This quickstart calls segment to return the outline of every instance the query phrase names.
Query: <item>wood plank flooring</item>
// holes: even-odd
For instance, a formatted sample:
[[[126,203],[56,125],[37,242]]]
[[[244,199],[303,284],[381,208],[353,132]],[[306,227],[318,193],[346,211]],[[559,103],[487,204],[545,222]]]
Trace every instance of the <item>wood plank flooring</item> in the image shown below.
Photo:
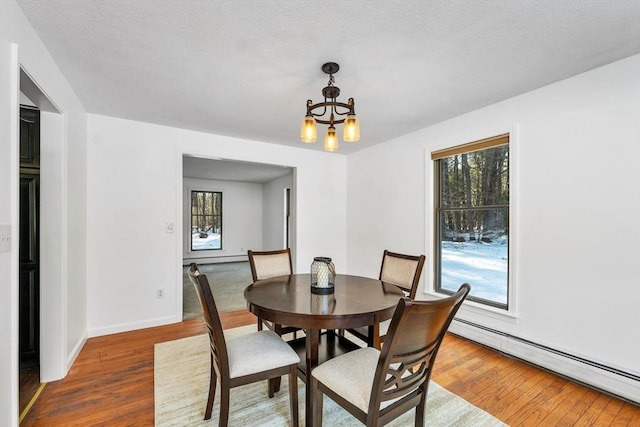
[[[572,382],[459,337],[449,334],[442,345],[432,378],[441,385],[512,426],[640,426],[640,407],[631,404]],[[206,333],[202,319],[192,319],[176,324],[95,338],[88,340],[66,378],[48,384],[20,426],[154,426],[153,369],[153,347],[155,343]],[[224,327],[230,328],[255,323],[255,318],[247,310],[221,314]]]

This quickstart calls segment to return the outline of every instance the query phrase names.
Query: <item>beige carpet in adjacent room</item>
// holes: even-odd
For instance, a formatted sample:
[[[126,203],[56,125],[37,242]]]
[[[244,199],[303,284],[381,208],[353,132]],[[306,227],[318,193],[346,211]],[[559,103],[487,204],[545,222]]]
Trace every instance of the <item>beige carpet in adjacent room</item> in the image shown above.
[[[219,263],[209,264],[198,264],[199,269],[203,274],[207,275],[219,312],[226,312],[247,309],[246,302],[244,298],[244,290],[248,285],[252,283],[252,279],[249,262],[244,262]],[[183,267],[183,320],[199,317],[202,315],[202,309],[195,290],[188,277],[187,272],[188,266]]]
[[[202,421],[208,392],[209,370],[209,344],[207,334],[156,344],[154,366],[155,426],[218,426],[219,396],[216,395],[212,419],[207,421]],[[267,397],[266,381],[232,389],[229,425],[244,426],[288,426],[290,419],[287,381],[283,381],[281,390],[272,400]],[[429,390],[426,413],[426,426],[454,426],[458,427],[501,426],[505,425],[494,417],[441,387],[432,381]],[[325,396],[323,419],[325,426],[348,426],[359,425],[356,419]],[[304,384],[298,379],[300,426],[304,425]],[[391,422],[390,426],[412,426],[414,413],[412,411]],[[255,331],[256,327],[252,325],[225,331],[227,338]]]

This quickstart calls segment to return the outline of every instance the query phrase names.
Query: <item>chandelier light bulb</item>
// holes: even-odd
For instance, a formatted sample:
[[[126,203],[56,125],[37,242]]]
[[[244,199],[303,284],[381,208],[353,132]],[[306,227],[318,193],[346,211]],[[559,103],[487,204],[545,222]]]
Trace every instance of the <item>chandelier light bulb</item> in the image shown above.
[[[301,134],[300,138],[302,142],[308,143],[312,143],[316,141],[317,137],[317,131],[316,120],[311,116],[308,115],[303,118],[301,129]]]
[[[356,114],[349,114],[346,118],[344,124],[344,129],[343,140],[347,142],[355,142],[360,139],[359,126],[358,120]]]
[[[324,150],[330,152],[338,151],[339,145],[337,134],[334,126],[330,126],[327,131],[324,142]]]

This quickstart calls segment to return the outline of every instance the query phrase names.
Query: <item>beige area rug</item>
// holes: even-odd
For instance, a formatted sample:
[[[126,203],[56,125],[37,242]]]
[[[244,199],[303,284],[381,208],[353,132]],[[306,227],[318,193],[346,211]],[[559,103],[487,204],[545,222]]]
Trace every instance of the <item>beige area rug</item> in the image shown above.
[[[252,283],[252,278],[249,263],[248,262],[236,262],[226,263],[204,264],[198,265],[201,273],[206,274],[208,279],[217,305],[220,312],[225,312],[241,310],[247,308],[244,296],[244,290],[248,285]],[[199,317],[202,315],[202,309],[195,290],[187,275],[188,265],[183,268],[183,320]]]
[[[205,421],[203,419],[208,390],[209,372],[209,346],[207,334],[156,344],[154,360],[155,426],[218,426],[219,396],[216,396],[211,420]],[[287,380],[283,380],[281,389],[272,400],[267,397],[267,381],[231,389],[229,426],[290,426],[290,418]],[[506,425],[489,414],[443,388],[432,381],[429,390],[426,413],[426,424],[430,426],[466,426],[473,427]],[[323,416],[323,424],[330,427],[360,425],[356,419],[325,396]],[[298,389],[300,425],[304,425],[304,403],[305,397],[304,384],[298,379]],[[411,411],[387,425],[394,426],[412,426],[415,412]],[[227,338],[255,331],[255,325],[224,331]]]

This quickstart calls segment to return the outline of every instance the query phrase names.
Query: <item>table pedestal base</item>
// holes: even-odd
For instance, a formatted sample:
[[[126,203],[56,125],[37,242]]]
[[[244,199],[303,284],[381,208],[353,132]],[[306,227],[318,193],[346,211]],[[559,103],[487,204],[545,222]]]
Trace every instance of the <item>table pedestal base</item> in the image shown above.
[[[347,338],[339,336],[333,331],[325,331],[320,334],[318,349],[318,360],[312,368],[330,359],[354,350],[362,348]],[[288,341],[289,345],[298,353],[300,360],[298,367],[298,372],[299,378],[306,382],[306,361],[307,357],[306,352],[306,337],[302,337],[294,340]]]

